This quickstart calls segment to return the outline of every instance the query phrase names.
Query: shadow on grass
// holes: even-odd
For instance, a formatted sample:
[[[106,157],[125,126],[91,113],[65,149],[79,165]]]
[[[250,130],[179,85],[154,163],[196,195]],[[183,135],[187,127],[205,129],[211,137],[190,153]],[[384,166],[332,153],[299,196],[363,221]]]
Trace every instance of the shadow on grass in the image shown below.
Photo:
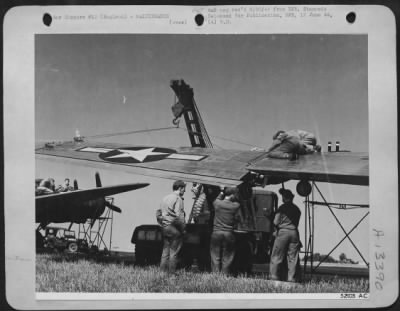
[[[117,263],[127,265],[132,265],[134,262],[134,258],[114,256],[112,256],[100,253],[78,253],[56,252],[45,252],[36,254],[38,256],[42,259],[47,261],[60,262],[78,262],[82,260],[99,263]]]

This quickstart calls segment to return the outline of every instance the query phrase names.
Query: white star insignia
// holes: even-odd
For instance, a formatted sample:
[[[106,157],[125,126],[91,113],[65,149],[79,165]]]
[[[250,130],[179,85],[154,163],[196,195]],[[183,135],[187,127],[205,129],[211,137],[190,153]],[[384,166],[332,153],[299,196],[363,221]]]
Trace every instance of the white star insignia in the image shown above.
[[[116,158],[129,158],[129,157],[137,160],[138,161],[143,162],[143,161],[147,156],[168,154],[169,153],[158,152],[154,152],[152,151],[156,148],[146,148],[148,149],[134,150],[117,149],[117,150],[122,153],[117,155],[107,157],[107,159]]]

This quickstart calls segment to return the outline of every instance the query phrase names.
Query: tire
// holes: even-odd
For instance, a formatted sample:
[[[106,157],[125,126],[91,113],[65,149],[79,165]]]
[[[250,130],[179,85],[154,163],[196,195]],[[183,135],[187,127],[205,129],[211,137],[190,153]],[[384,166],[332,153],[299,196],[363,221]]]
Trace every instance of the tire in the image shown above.
[[[70,242],[72,243],[69,243],[67,247],[68,251],[68,252],[72,253],[76,253],[78,250],[78,244],[74,242]]]

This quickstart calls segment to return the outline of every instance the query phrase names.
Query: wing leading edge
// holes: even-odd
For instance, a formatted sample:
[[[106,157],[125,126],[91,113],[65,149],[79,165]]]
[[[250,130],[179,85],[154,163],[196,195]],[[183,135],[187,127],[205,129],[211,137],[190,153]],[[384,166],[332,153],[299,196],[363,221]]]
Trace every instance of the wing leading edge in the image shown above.
[[[136,174],[171,179],[180,179],[188,181],[194,181],[206,184],[234,186],[238,185],[249,178],[251,172],[269,177],[278,177],[284,179],[291,179],[360,185],[368,185],[369,176],[368,165],[368,154],[347,152],[318,153],[302,156],[298,160],[292,161],[268,158],[266,152],[260,152],[237,150],[217,150],[209,148],[187,147],[171,148],[144,146],[134,146],[110,143],[90,142],[72,142],[47,144],[43,147],[36,149],[36,156],[50,158],[55,160],[85,161],[87,165],[110,167],[112,163],[114,168]]]
[[[241,184],[244,178],[249,172],[246,168],[249,163],[266,154],[262,152],[258,152],[238,150],[217,150],[209,148],[189,147],[169,148],[145,146],[135,146],[110,143],[90,142],[78,142],[72,141],[50,144],[35,150],[36,154],[39,158],[44,157],[65,162],[66,159],[73,161],[80,160],[94,166],[111,167],[116,168],[136,174],[172,179],[180,179],[188,181],[194,181],[206,184],[219,185],[223,184],[234,186]]]
[[[40,208],[42,205],[53,204],[61,200],[65,202],[70,202],[80,201],[91,200],[95,199],[99,197],[105,197],[121,193],[138,189],[145,187],[149,185],[149,183],[135,183],[133,184],[129,184],[110,186],[89,189],[66,192],[57,193],[39,196],[35,198],[37,208]]]

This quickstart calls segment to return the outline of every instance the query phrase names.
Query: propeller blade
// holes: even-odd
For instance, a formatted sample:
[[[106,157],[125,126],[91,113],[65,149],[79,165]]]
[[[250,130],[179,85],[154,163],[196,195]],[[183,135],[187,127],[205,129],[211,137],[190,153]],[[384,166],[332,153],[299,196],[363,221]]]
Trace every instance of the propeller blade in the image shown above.
[[[74,190],[79,190],[78,185],[78,183],[76,179],[74,179]]]
[[[123,211],[120,208],[107,201],[106,201],[105,205],[112,210],[116,212],[120,213]]]
[[[96,183],[96,187],[102,187],[102,185],[99,173],[97,171],[95,174]]]

